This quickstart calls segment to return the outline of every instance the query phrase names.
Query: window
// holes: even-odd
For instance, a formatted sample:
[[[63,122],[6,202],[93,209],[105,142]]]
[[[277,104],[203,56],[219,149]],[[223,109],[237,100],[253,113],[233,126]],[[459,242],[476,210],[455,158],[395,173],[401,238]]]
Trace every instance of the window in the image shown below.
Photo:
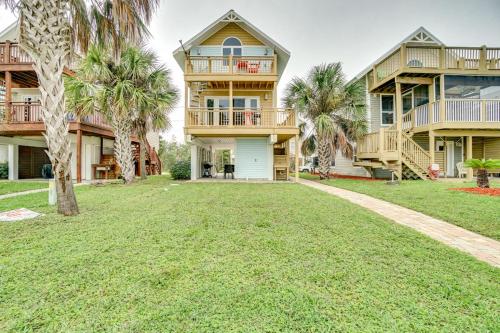
[[[394,123],[394,96],[392,95],[381,95],[381,121],[382,125],[390,125]]]
[[[239,39],[234,37],[229,37],[224,40],[223,45],[223,56],[230,56],[228,55],[241,56],[242,54],[242,49],[241,45],[242,45]]]
[[[462,76],[446,75],[444,79],[445,87],[445,98],[450,99],[456,98],[459,99],[496,99],[500,98],[500,76],[492,77],[494,76]]]
[[[413,89],[414,101],[414,107],[415,107],[429,103],[429,97],[428,90],[429,90],[428,86],[424,85],[419,85],[421,86],[418,86]]]
[[[413,95],[411,91],[402,96],[403,108],[403,113],[405,114],[410,111],[413,107]]]

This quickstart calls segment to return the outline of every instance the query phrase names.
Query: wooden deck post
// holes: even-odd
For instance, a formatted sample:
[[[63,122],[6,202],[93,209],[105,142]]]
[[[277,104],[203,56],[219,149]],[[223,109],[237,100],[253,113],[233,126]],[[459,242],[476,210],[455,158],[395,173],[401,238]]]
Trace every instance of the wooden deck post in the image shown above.
[[[445,92],[445,78],[444,74],[440,74],[440,97],[439,104],[440,102],[439,111],[439,121],[437,122],[445,122],[446,120],[445,116],[446,114]]]
[[[233,81],[229,81],[229,126],[232,127],[233,125]]]
[[[431,165],[435,163],[435,136],[433,131],[429,131],[429,145],[430,163]]]
[[[403,107],[402,102],[402,91],[400,82],[396,82],[396,118],[397,140],[398,162],[398,179],[401,180],[402,178],[402,111]]]
[[[187,82],[185,82],[185,89],[184,93],[185,101],[185,115],[184,113],[185,119],[185,124],[190,125],[188,117],[188,110],[190,105],[189,100],[189,87]]]
[[[472,136],[467,136],[466,158],[466,160],[472,159]],[[473,169],[471,168],[467,168],[467,180],[472,180],[473,178]]]
[[[82,179],[82,151],[82,130],[78,128],[77,132],[76,141],[76,156],[77,170],[76,169],[77,176],[76,174],[77,179],[77,183],[81,183]]]
[[[299,180],[299,135],[295,135],[295,182],[298,182]]]
[[[12,104],[11,106],[12,98],[12,75],[10,71],[6,71],[5,74],[5,104],[4,109],[5,115],[5,119],[7,123],[10,123],[12,118]],[[3,55],[6,56],[8,55]]]

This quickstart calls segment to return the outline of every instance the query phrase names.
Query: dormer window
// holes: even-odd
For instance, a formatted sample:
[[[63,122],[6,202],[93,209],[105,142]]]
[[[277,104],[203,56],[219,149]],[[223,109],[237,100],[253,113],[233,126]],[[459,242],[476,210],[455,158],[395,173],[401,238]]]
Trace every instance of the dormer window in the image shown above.
[[[227,56],[231,55],[236,56],[241,56],[242,54],[242,46],[241,42],[238,38],[234,37],[229,37],[224,40],[222,47],[223,47],[223,56]]]

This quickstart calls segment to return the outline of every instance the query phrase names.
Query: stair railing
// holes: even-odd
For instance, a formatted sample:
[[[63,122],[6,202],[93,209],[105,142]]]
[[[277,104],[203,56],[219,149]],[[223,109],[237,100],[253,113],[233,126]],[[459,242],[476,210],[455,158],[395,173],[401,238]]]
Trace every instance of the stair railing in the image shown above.
[[[402,136],[402,153],[403,157],[407,159],[410,162],[417,167],[422,174],[427,174],[430,164],[431,158],[430,154],[408,136],[407,134],[403,133]]]

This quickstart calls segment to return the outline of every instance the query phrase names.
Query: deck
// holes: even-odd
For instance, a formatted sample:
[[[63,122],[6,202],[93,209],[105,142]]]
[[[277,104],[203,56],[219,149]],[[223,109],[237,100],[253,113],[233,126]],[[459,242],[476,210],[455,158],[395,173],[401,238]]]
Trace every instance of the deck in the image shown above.
[[[405,73],[414,76],[430,76],[440,74],[496,75],[500,74],[500,48],[474,47],[456,47],[423,45],[402,44],[401,47],[375,65],[368,75],[368,88],[370,92],[382,91],[385,85],[392,82],[398,76]]]

